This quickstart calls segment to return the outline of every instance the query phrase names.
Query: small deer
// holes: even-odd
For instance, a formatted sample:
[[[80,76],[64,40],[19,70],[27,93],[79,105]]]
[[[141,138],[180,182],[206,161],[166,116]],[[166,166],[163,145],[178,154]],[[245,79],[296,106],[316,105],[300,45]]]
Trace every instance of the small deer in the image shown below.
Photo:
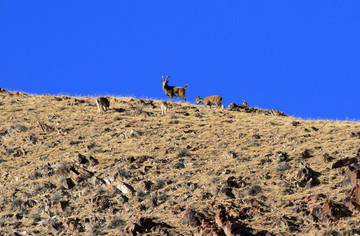
[[[167,114],[167,107],[168,105],[166,101],[162,101],[161,105],[162,115],[163,116]]]
[[[238,110],[245,109],[249,108],[249,106],[245,100],[244,99],[242,105],[240,105],[240,106],[234,103],[230,103],[228,107],[229,110]]]
[[[186,98],[185,98],[187,87],[188,85],[183,86],[185,87],[181,87],[169,86],[168,84],[170,76],[167,76],[165,80],[163,75],[162,77],[163,90],[168,97],[169,95],[171,100],[173,103],[173,97],[180,97],[184,100],[184,104],[186,102]]]
[[[108,99],[104,97],[101,97],[96,99],[96,104],[98,108],[99,113],[101,113],[101,109],[104,112],[106,112],[108,109],[110,105],[110,103]]]
[[[212,95],[214,96],[209,96],[204,98],[200,98],[200,96],[197,96],[196,99],[196,104],[204,103],[206,105],[204,106],[209,106],[211,108],[212,105],[217,105],[218,108],[223,108],[222,101],[222,97],[218,95]]]

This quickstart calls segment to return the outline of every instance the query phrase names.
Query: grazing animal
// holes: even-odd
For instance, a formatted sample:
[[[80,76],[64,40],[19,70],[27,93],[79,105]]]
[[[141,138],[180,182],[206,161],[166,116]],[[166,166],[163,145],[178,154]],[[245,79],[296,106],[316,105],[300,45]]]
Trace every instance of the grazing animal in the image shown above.
[[[230,103],[228,107],[229,110],[238,110],[245,109],[249,108],[249,106],[245,100],[244,99],[242,105],[240,105],[240,106],[234,103]]]
[[[163,116],[167,114],[167,107],[168,105],[166,101],[162,101],[161,105],[162,115]]]
[[[96,99],[96,104],[98,108],[99,113],[101,113],[101,109],[104,113],[105,112],[109,109],[110,103],[108,99],[104,97],[101,97]]]
[[[196,104],[204,103],[206,107],[207,106],[210,106],[211,109],[211,105],[217,105],[219,109],[220,108],[223,108],[222,101],[222,97],[218,95],[212,95],[214,96],[209,96],[204,98],[200,98],[200,96],[197,96],[196,99]]]
[[[187,85],[184,86],[186,87],[181,87],[169,86],[168,84],[170,76],[167,76],[165,80],[163,75],[162,77],[163,90],[168,97],[169,95],[171,100],[173,103],[173,97],[180,97],[184,100],[184,104],[186,102],[186,98],[185,98],[187,87]]]

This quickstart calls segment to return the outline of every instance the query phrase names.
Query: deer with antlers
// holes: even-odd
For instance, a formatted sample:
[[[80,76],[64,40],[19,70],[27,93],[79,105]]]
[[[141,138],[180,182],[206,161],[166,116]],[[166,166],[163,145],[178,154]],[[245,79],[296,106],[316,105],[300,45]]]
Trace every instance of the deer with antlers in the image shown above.
[[[169,95],[171,100],[173,103],[173,97],[180,97],[184,100],[184,104],[186,102],[186,98],[185,98],[187,87],[187,85],[183,86],[185,87],[181,87],[169,86],[168,84],[170,76],[167,76],[165,80],[163,75],[162,77],[163,90],[168,97]]]

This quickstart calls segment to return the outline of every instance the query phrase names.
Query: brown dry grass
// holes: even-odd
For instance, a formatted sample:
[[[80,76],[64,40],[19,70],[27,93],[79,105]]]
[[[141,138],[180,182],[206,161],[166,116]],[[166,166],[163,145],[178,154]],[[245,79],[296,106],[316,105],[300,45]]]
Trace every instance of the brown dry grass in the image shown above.
[[[276,223],[285,215],[296,217],[299,230],[291,233],[300,235],[309,234],[318,235],[333,230],[342,234],[355,227],[360,218],[358,212],[354,211],[351,217],[341,219],[332,223],[308,221],[304,213],[294,210],[306,197],[322,193],[330,200],[341,203],[345,203],[349,189],[340,185],[347,167],[336,169],[331,168],[333,161],[325,162],[322,157],[326,152],[336,160],[346,157],[356,157],[360,144],[360,139],[350,133],[360,131],[360,124],[356,122],[316,120],[303,120],[290,117],[281,117],[207,108],[190,104],[173,104],[166,117],[161,116],[160,101],[153,100],[154,106],[141,104],[137,98],[110,97],[110,111],[99,115],[93,98],[88,97],[42,96],[3,91],[0,95],[0,129],[8,131],[1,136],[0,180],[0,231],[4,234],[25,231],[29,234],[46,234],[52,221],[62,222],[65,226],[62,232],[68,232],[65,223],[68,218],[97,219],[96,223],[84,224],[86,233],[120,235],[122,229],[129,226],[134,219],[140,216],[150,216],[173,227],[170,231],[186,235],[196,233],[197,229],[182,225],[182,212],[173,212],[176,207],[206,210],[210,204],[223,204],[231,202],[240,206],[243,199],[255,198],[263,204],[264,211],[243,222],[255,230],[266,230],[276,235],[289,235],[289,225]],[[85,167],[101,180],[119,173],[122,181],[132,186],[136,192],[125,204],[119,194],[112,184],[77,185],[71,189],[64,188],[64,180],[69,174],[61,174],[61,170],[73,165],[78,154],[98,159],[98,164]],[[320,185],[310,188],[299,187],[295,179],[298,170],[307,165],[320,174]],[[231,176],[243,179],[245,183],[242,187],[233,189],[234,199],[220,198],[217,193]],[[110,200],[113,210],[98,210],[91,200],[97,195],[107,195]],[[47,211],[46,205],[54,199],[66,199],[70,206],[63,212]],[[277,162],[277,152],[288,153],[289,162]],[[130,129],[138,132],[138,136],[125,139],[121,134]],[[254,196],[249,196],[249,187],[259,185],[262,191]],[[151,181],[154,185],[148,193],[142,189],[142,181]],[[149,157],[144,162],[128,161],[132,155],[135,159],[143,155]],[[42,130],[38,122],[42,122],[55,130]],[[41,173],[45,166],[51,167],[54,174]],[[305,159],[300,154],[309,149],[312,157]],[[30,207],[20,203],[33,200],[37,203]],[[317,206],[321,206],[322,201],[309,206],[310,211]],[[287,183],[292,192],[283,191]],[[286,163],[287,169],[278,168]],[[40,217],[43,221],[35,221],[35,217]],[[292,125],[293,121],[300,123],[296,126]]]

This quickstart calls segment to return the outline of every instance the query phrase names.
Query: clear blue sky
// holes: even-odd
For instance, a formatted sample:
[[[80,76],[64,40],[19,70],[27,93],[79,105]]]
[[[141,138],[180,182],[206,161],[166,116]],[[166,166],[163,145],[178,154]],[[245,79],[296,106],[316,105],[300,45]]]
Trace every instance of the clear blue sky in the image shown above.
[[[215,1],[211,0],[171,1],[98,1],[50,1],[46,0],[29,1],[0,1],[0,86],[8,90],[39,94],[59,94],[92,96],[107,95],[134,96],[138,98],[169,99],[162,90],[161,75],[171,75],[170,85],[183,86],[188,83],[187,100],[194,104],[196,96],[221,95],[226,106],[232,102],[240,104],[244,99],[251,106],[269,109],[277,109],[295,117],[318,119],[360,120],[360,96],[359,91],[360,69],[360,0],[338,1],[291,1],[287,0],[261,1]]]

